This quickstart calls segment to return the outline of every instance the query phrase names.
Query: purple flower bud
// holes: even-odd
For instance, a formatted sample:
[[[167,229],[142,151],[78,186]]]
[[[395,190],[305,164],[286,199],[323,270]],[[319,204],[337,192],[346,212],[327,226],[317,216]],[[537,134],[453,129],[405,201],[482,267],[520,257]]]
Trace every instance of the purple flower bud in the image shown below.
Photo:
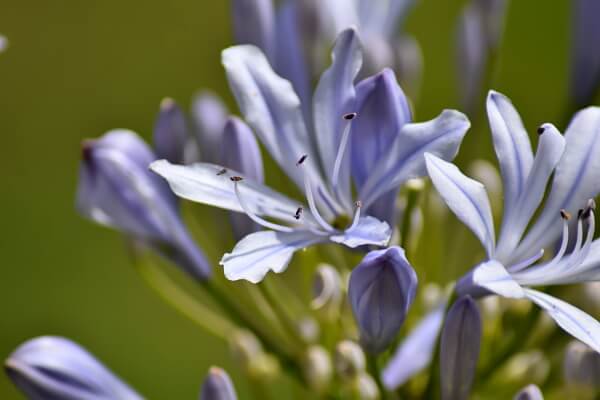
[[[563,366],[563,371],[566,382],[571,385],[576,385],[593,388],[600,388],[600,383],[597,376],[600,376],[600,354],[588,346],[581,342],[574,340],[567,346],[564,357]]]
[[[200,157],[203,162],[218,163],[219,161],[220,151],[224,127],[227,120],[228,112],[220,98],[211,92],[207,91],[202,91],[193,98],[191,114],[193,121],[195,134],[200,150]]]
[[[573,16],[572,55],[571,78],[571,86],[570,90],[572,98],[578,108],[585,106],[592,102],[600,87],[600,52],[597,51],[600,46],[600,24],[598,24],[598,17],[600,14],[600,2],[597,0],[575,0],[571,3],[573,6]]]
[[[185,117],[182,111],[175,101],[169,98],[165,98],[161,103],[159,112],[154,129],[154,145],[158,159],[166,159],[173,163],[184,163],[184,158],[186,146],[188,142],[188,129]]]
[[[16,349],[5,362],[5,368],[8,376],[19,389],[31,400],[78,400],[83,399],[106,400],[120,399],[125,400],[142,400],[141,396],[123,382],[83,348],[75,343],[65,338],[47,336],[33,339],[26,342]]]
[[[541,391],[535,384],[530,384],[524,388],[515,395],[514,400],[543,400],[543,396]]]
[[[210,276],[211,268],[201,251],[194,243],[179,216],[175,197],[161,178],[149,171],[148,166],[156,158],[148,146],[133,132],[124,130],[114,130],[95,140],[88,140],[83,143],[83,155],[80,167],[79,185],[77,192],[77,208],[86,217],[98,223],[112,227],[134,237],[150,246],[164,256],[172,260],[196,278],[205,279]]]
[[[417,284],[417,277],[415,272],[405,256],[404,250],[398,246],[371,252],[365,256],[361,263],[352,271],[349,286],[349,298],[360,333],[360,342],[368,353],[379,353],[386,349],[397,335],[404,320],[415,295]]]
[[[251,44],[260,48],[267,56],[271,62],[274,60],[275,44],[277,37],[275,34],[275,14],[272,0],[232,0],[232,6],[234,35],[237,44]]]
[[[234,387],[230,378],[226,372],[222,369],[217,367],[211,367],[208,374],[203,383],[200,395],[200,400],[236,400],[237,398]]]
[[[440,359],[440,364],[442,399],[455,400],[468,399],[479,355],[481,336],[481,318],[476,304],[470,296],[465,296],[456,301],[448,311],[441,336]]]
[[[260,182],[264,181],[262,156],[257,142],[252,131],[243,121],[236,117],[230,117],[227,122],[224,129],[222,146],[221,151],[221,164],[226,167],[243,174],[247,178]],[[231,212],[230,216],[234,233],[238,240],[249,234],[258,230],[258,225],[244,214]]]

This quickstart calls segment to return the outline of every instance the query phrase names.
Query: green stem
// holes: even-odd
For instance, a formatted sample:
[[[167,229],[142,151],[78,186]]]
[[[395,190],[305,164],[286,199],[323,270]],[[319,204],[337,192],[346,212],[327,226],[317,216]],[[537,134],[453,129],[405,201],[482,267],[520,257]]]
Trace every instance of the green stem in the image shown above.
[[[302,348],[304,345],[303,341],[299,334],[298,329],[293,319],[288,314],[282,305],[281,299],[278,299],[268,281],[266,280],[257,285],[260,291],[265,298],[281,324],[288,334],[297,345]]]
[[[376,355],[368,354],[367,357],[367,366],[369,374],[373,377],[379,389],[382,399],[387,399],[387,391],[381,380],[381,373],[378,364]]]
[[[410,242],[413,242],[409,240],[412,229],[413,212],[417,206],[419,202],[420,197],[421,189],[409,189],[407,195],[406,205],[402,219],[400,239],[401,243],[401,247],[405,249],[406,255],[410,260],[410,254],[415,244]]]

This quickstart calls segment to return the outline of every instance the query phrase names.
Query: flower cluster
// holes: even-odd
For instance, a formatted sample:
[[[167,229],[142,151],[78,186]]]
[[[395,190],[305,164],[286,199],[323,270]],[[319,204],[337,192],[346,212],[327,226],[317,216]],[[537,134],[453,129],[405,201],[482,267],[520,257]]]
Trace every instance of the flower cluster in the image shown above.
[[[564,367],[570,396],[600,385],[590,372],[600,360],[600,322],[561,297],[570,295],[556,287],[600,280],[600,241],[595,240],[595,198],[600,192],[600,107],[589,106],[574,114],[563,135],[555,125],[546,122],[537,128],[537,149],[534,154],[528,132],[509,98],[491,89],[484,102],[500,171],[503,205],[500,217],[493,167],[488,167],[483,183],[468,177],[453,163],[471,123],[465,114],[448,108],[432,119],[416,123],[412,105],[396,77],[416,96],[421,60],[417,42],[399,29],[413,3],[409,0],[312,0],[306,1],[232,0],[235,45],[222,51],[222,63],[241,116],[230,115],[221,99],[204,91],[193,100],[191,120],[171,98],[163,100],[155,125],[152,149],[134,131],[116,130],[83,142],[76,207],[84,217],[122,232],[131,244],[137,269],[170,302],[205,329],[228,342],[241,369],[253,385],[265,385],[285,372],[318,398],[390,398],[395,391],[409,398],[467,399],[472,392],[491,399],[488,383],[499,381],[503,394],[520,399],[541,399],[549,362],[540,351],[560,337],[539,309],[576,340],[566,349]],[[31,399],[142,399],[141,395],[124,383],[84,349],[68,339],[42,336],[24,343],[5,361],[7,375]],[[483,101],[502,37],[507,4],[505,0],[471,0],[458,20],[458,51],[463,105],[472,117]],[[427,277],[427,266],[417,262],[416,249],[431,251],[421,228],[428,222],[456,247],[451,232],[463,232],[447,215],[450,211],[482,242],[482,256],[459,250],[463,272],[445,287]],[[598,24],[589,16],[599,9],[595,0],[574,1],[577,23],[571,103],[577,107],[589,104],[600,84],[600,62],[582,42],[600,43]],[[229,400],[238,398],[231,379],[222,369],[211,367],[200,389],[201,400]],[[164,262],[179,266],[214,302],[215,308],[204,305],[163,274]],[[294,275],[313,282],[312,303],[304,304],[306,284],[292,288],[281,274],[293,263]],[[184,217],[188,201],[210,206],[188,210],[201,213],[201,229],[189,229]],[[216,221],[221,235],[210,231],[211,221]],[[513,318],[521,330],[504,322]],[[322,55],[332,47],[330,62]],[[515,378],[511,371],[527,371]]]

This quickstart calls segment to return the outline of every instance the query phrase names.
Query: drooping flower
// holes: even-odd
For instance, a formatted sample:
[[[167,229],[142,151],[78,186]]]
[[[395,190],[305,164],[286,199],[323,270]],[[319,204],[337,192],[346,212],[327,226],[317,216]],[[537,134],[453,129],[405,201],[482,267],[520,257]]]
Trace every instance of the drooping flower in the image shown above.
[[[44,336],[29,340],[17,348],[5,362],[5,368],[9,377],[18,388],[31,400],[80,400],[84,399],[95,400],[139,400],[143,398],[117,377],[83,348],[77,344],[65,338],[48,336]]]
[[[537,286],[567,284],[600,279],[600,242],[594,240],[594,203],[592,199],[600,190],[600,159],[596,155],[600,153],[600,107],[591,107],[583,110],[575,115],[563,137],[552,124],[544,124],[538,128],[539,141],[537,153],[533,155],[528,136],[517,112],[507,97],[491,91],[486,102],[496,153],[499,160],[504,190],[504,207],[502,224],[497,242],[488,198],[484,186],[462,174],[457,167],[432,155],[426,155],[428,171],[434,185],[448,206],[462,222],[470,228],[484,246],[488,260],[478,265],[457,283],[457,293],[478,296],[491,292],[510,298],[528,298],[544,309],[563,329],[600,352],[600,324],[586,313],[567,303],[531,288]],[[561,235],[562,225],[562,244],[552,259],[542,260],[544,249],[553,244]],[[554,173],[553,183],[540,214],[532,221],[534,214],[544,198],[547,182]],[[569,220],[575,223],[576,239],[571,241]]]
[[[403,93],[387,72],[382,73],[385,84],[353,84],[363,60],[356,31],[350,29],[340,34],[333,51],[333,64],[322,76],[314,95],[312,119],[305,120],[299,99],[289,82],[276,75],[259,49],[249,45],[231,47],[223,52],[223,61],[231,87],[243,115],[271,156],[305,194],[309,206],[290,199],[239,173],[220,166],[201,163],[185,167],[171,164],[164,160],[153,163],[151,169],[166,179],[176,194],[190,200],[246,214],[257,223],[269,229],[246,236],[221,261],[227,277],[232,280],[244,279],[254,282],[260,281],[268,271],[283,272],[295,251],[319,243],[340,243],[352,248],[364,245],[385,246],[391,235],[390,225],[366,214],[381,199],[393,193],[408,179],[425,175],[424,152],[431,152],[445,159],[453,158],[469,125],[468,118],[456,111],[446,110],[433,120],[422,123],[409,123],[410,114]],[[363,90],[367,93],[381,89],[390,99],[385,109],[367,106],[371,95],[358,96]],[[364,167],[371,168],[365,180],[354,179],[359,201],[352,200],[351,179]],[[372,141],[369,151],[352,153],[350,149],[366,137],[370,137]],[[377,131],[354,132],[353,120],[358,124],[365,122]],[[273,219],[288,223],[283,225],[266,219]]]
[[[232,382],[225,370],[217,367],[211,367],[202,385],[199,400],[237,400],[237,396]]]
[[[179,216],[176,199],[164,181],[148,170],[148,165],[156,159],[154,153],[135,133],[125,130],[112,130],[99,139],[84,141],[77,194],[77,208],[82,215],[96,222],[119,230],[141,241],[178,265],[194,277],[201,280],[208,278],[211,274],[211,268],[203,253],[194,242]]]
[[[385,350],[397,336],[415,296],[417,285],[417,275],[405,256],[404,250],[398,247],[391,247],[387,249],[369,252],[358,266],[351,273],[348,292],[349,299],[360,334],[360,341],[365,350],[375,355]]]
[[[481,318],[476,304],[470,296],[464,296],[456,301],[451,307],[444,322],[444,327],[441,334],[440,351],[441,396],[443,400],[466,400],[469,396],[479,355],[482,329],[481,324]]]

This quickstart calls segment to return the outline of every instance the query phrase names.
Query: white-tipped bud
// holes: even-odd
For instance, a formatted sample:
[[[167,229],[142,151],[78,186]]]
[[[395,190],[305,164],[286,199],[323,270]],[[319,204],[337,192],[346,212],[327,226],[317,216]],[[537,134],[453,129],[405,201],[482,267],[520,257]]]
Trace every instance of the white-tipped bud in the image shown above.
[[[329,354],[322,346],[310,346],[305,353],[303,360],[303,370],[306,380],[311,388],[317,392],[321,393],[325,391],[331,380],[333,373],[333,369],[331,359]]]
[[[320,333],[320,326],[314,318],[310,317],[305,317],[299,320],[297,325],[298,331],[304,342],[309,343],[315,342],[318,338]]]
[[[377,385],[373,377],[365,372],[362,372],[349,382],[348,383],[348,387],[351,393],[351,398],[359,400],[375,400],[380,399],[380,393]]]
[[[313,282],[313,299],[310,306],[315,310],[319,310],[326,319],[331,320],[337,319],[343,299],[343,284],[339,272],[333,266],[326,264],[320,264],[317,268]]]
[[[334,358],[334,363],[336,372],[341,379],[352,379],[365,370],[366,362],[365,354],[359,344],[350,340],[344,340],[336,346]]]
[[[566,381],[569,385],[592,389],[596,388],[600,388],[600,354],[596,352],[588,346],[581,342],[574,340],[570,342],[565,351],[563,366],[563,373]]]
[[[547,377],[550,371],[550,363],[541,351],[531,351],[524,353],[520,353],[512,357],[503,369],[505,378],[511,383],[525,384],[529,382],[539,384],[543,382]]]
[[[265,380],[270,380],[277,376],[280,370],[278,360],[270,354],[264,352],[262,345],[258,340],[251,332],[244,330],[234,332],[230,341],[230,346],[233,357],[238,361],[243,371],[249,376],[254,379]]]

